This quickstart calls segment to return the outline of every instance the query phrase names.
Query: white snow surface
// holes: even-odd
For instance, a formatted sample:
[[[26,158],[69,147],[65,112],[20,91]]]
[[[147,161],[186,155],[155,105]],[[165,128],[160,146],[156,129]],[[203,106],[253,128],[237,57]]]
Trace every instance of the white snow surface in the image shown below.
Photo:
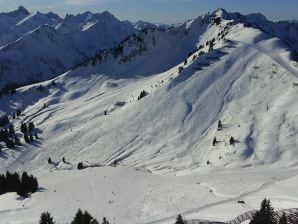
[[[30,224],[37,223],[40,213],[48,210],[58,223],[70,222],[78,208],[86,209],[100,221],[105,215],[111,223],[173,223],[178,213],[189,219],[196,218],[221,221],[227,221],[246,211],[257,209],[262,199],[270,198],[275,209],[298,208],[297,172],[298,114],[297,93],[298,73],[297,64],[290,60],[290,53],[282,41],[256,29],[237,24],[230,26],[225,40],[216,38],[229,22],[224,20],[219,26],[209,24],[197,30],[196,23],[202,23],[199,19],[174,28],[179,38],[181,33],[176,29],[197,33],[180,40],[185,44],[177,45],[178,52],[185,46],[185,53],[216,37],[214,49],[208,53],[206,45],[201,51],[207,52],[193,60],[198,51],[189,57],[183,71],[178,74],[178,67],[183,66],[183,57],[170,47],[178,39],[163,39],[167,32],[156,37],[156,44],[163,40],[161,45],[135,57],[131,61],[120,65],[117,57],[100,64],[81,66],[55,78],[57,88],[49,88],[52,80],[19,88],[16,94],[0,98],[1,112],[9,114],[18,107],[22,107],[23,115],[13,121],[16,129],[24,122],[33,121],[37,128],[40,139],[12,150],[4,148],[0,154],[0,170],[27,171],[37,176],[41,187],[39,192],[24,200],[13,193],[0,195],[0,218],[2,223],[21,223]],[[99,166],[78,171],[75,166],[81,161],[86,165]],[[140,100],[136,99],[143,89],[150,94]],[[220,118],[223,124],[223,130],[217,132],[217,123]],[[42,84],[46,90],[40,93],[35,88]],[[229,145],[229,139],[232,135],[236,141],[234,146]],[[108,166],[116,160],[120,163],[117,167]],[[218,143],[212,147],[212,140],[216,136]],[[46,164],[50,156],[55,164]],[[237,200],[244,200],[246,205],[238,204]],[[67,163],[62,163],[62,157],[66,157]],[[151,32],[143,38],[151,38]]]

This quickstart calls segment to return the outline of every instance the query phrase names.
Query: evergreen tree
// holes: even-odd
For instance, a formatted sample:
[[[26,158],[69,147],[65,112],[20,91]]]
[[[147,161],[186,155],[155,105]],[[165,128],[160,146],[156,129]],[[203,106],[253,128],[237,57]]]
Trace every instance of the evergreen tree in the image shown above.
[[[253,220],[251,220],[250,224],[276,224],[277,222],[274,211],[273,206],[272,208],[270,200],[264,199],[261,204],[261,206],[260,210],[256,212],[253,218]]]
[[[215,138],[214,136],[213,142],[213,146],[215,146],[217,142],[216,136]]]
[[[11,125],[9,127],[9,136],[12,137],[16,134],[15,133],[14,127],[15,126]]]
[[[7,192],[6,187],[6,179],[5,175],[1,174],[0,177],[0,195],[6,193]]]
[[[36,91],[43,92],[44,88],[42,85],[39,85],[37,89],[38,90]]]
[[[107,217],[104,217],[102,223],[103,224],[109,224],[109,221],[105,218]]]
[[[19,107],[16,111],[17,118],[18,117],[21,115],[21,109]]]
[[[16,134],[14,137],[14,141],[16,145],[21,145],[21,141],[20,140],[17,136]]]
[[[48,161],[48,163],[51,164],[52,162],[51,158],[49,156]]]
[[[27,143],[31,142],[30,141],[29,137],[27,133],[24,133],[24,141]]]
[[[222,130],[222,123],[220,119],[218,122],[218,126],[217,130]]]
[[[28,174],[25,172],[23,172],[21,179],[21,183],[17,192],[19,195],[25,198],[27,197],[29,192],[30,192],[30,184]]]
[[[231,136],[229,141],[230,143],[230,145],[234,145],[235,141],[233,137]]]
[[[22,133],[26,133],[28,130],[26,123],[22,123],[21,126],[21,131]]]
[[[144,90],[142,91],[141,92],[139,96],[138,95],[138,100],[139,100],[148,95],[148,93]]]
[[[35,128],[34,123],[32,122],[30,122],[28,126],[28,128],[30,132],[34,130]]]
[[[84,169],[83,163],[81,162],[79,162],[77,166],[78,171],[79,170]]]
[[[34,141],[34,138],[32,134],[30,132],[30,141]]]
[[[71,224],[99,224],[97,220],[94,218],[86,211],[84,213],[79,209],[76,214],[73,221],[72,220]]]
[[[9,139],[7,139],[6,142],[6,147],[12,149],[15,147],[15,142],[13,140]]]
[[[9,119],[8,116],[4,115],[6,116],[0,117],[0,126],[3,126],[8,124],[9,123]]]
[[[54,81],[51,82],[51,87],[54,88],[58,87],[57,86],[56,82]]]
[[[176,220],[175,224],[185,224],[184,220],[183,220],[181,215],[179,214]]]
[[[39,224],[55,224],[55,222],[54,222],[52,217],[51,216],[49,212],[46,212],[42,213],[40,217]]]
[[[278,223],[279,224],[288,224],[287,218],[284,212]]]
[[[79,209],[76,214],[73,221],[72,220],[71,224],[83,224],[83,212]]]

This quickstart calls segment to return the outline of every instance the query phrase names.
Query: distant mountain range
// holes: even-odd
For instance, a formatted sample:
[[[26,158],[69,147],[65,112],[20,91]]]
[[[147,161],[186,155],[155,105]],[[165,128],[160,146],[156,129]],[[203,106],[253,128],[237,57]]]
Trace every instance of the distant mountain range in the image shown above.
[[[16,11],[0,14],[0,90],[8,89],[13,87],[51,79],[81,63],[95,57],[103,50],[108,49],[116,48],[123,45],[125,38],[128,40],[130,45],[135,45],[138,43],[131,40],[133,34],[144,38],[144,30],[151,30],[154,34],[155,41],[162,43],[158,52],[162,51],[163,58],[162,62],[158,66],[154,65],[154,59],[145,62],[152,63],[152,69],[144,71],[143,74],[167,69],[182,60],[185,55],[196,48],[195,43],[200,36],[202,31],[208,27],[208,20],[213,16],[209,14],[204,16],[205,26],[201,26],[202,21],[202,17],[172,26],[161,24],[157,24],[141,21],[134,23],[127,21],[121,21],[116,18],[109,12],[97,13],[86,12],[78,15],[66,15],[64,19],[51,12],[45,14],[38,12],[30,13],[24,7],[20,6]],[[272,22],[268,20],[261,14],[242,15],[239,13],[228,13],[224,10],[221,10],[222,18],[237,21],[256,28],[260,29],[269,35],[278,37],[290,48],[294,51],[298,49],[298,27],[297,22]],[[171,57],[168,55],[169,51],[176,51]],[[136,53],[130,52],[130,56]],[[168,29],[170,32],[163,32]],[[149,45],[148,41],[144,44]]]

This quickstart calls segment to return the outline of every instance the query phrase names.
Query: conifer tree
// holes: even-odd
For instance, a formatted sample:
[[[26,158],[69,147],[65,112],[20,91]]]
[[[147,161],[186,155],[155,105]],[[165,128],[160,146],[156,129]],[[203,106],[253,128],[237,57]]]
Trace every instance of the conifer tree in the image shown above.
[[[34,141],[34,138],[31,132],[30,134],[30,141]]]
[[[34,123],[32,122],[30,122],[28,126],[28,128],[30,132],[34,130],[35,128]]]
[[[218,122],[218,126],[217,130],[222,130],[222,123],[220,119]]]
[[[181,215],[179,214],[176,220],[175,224],[185,224],[184,220],[183,220]]]
[[[277,222],[274,211],[273,206],[272,208],[270,200],[264,199],[261,204],[261,206],[260,210],[256,212],[253,218],[253,220],[251,220],[250,224],[276,224]]]
[[[230,143],[230,145],[234,145],[235,141],[233,137],[231,136],[229,141]]]
[[[83,223],[83,211],[82,213],[81,209],[79,209],[76,214],[73,221],[72,220],[71,224],[79,224]]]
[[[104,217],[102,223],[103,224],[109,224],[109,221],[105,218],[107,217]]]
[[[73,221],[72,220],[71,224],[99,224],[98,221],[94,218],[86,211],[84,213],[79,209],[76,214]]]
[[[24,141],[27,143],[31,142],[30,141],[29,137],[27,133],[24,133]]]
[[[21,115],[21,109],[19,107],[16,111],[17,118],[18,117]]]
[[[215,146],[217,142],[216,136],[215,138],[214,136],[213,142],[213,146]]]
[[[26,133],[28,130],[26,123],[22,123],[21,126],[21,131],[22,133]]]
[[[279,224],[288,224],[287,218],[284,212],[278,223]]]
[[[39,224],[55,224],[55,222],[54,222],[52,217],[51,216],[49,212],[46,212],[42,213],[40,217]]]

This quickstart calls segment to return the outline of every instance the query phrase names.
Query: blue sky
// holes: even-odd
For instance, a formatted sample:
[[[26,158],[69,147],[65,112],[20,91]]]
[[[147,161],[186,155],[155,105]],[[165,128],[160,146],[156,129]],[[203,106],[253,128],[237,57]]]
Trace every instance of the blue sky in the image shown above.
[[[0,0],[0,11],[11,11],[15,9],[20,5],[24,6],[30,11],[38,11],[45,12],[52,11],[57,13],[61,16],[63,16],[67,13],[77,14],[85,11],[100,12],[108,10],[118,18],[123,20],[126,19],[133,21],[142,20],[155,22],[168,23],[173,23],[186,20],[203,14],[207,12],[211,12],[220,7],[225,9],[228,11],[237,11],[245,14],[259,12],[263,14],[268,18],[274,20],[289,20],[294,19],[298,20],[298,0]]]

